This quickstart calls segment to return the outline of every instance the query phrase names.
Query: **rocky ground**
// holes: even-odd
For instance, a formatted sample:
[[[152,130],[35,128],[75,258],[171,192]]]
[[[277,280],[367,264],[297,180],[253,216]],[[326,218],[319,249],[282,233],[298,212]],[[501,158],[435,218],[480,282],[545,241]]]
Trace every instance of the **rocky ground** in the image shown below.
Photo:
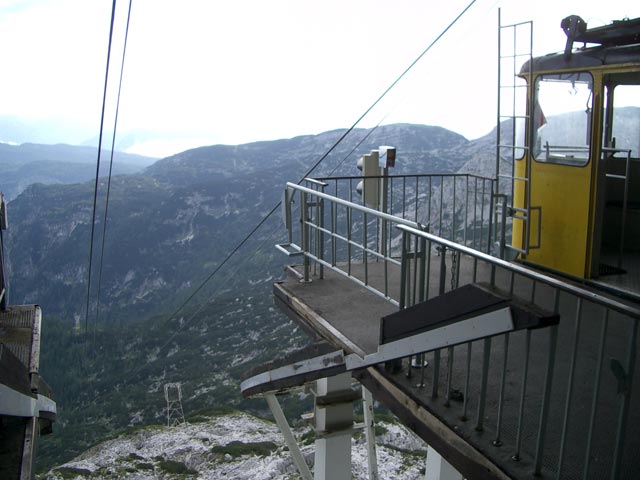
[[[201,417],[178,427],[150,426],[140,428],[95,446],[71,461],[52,469],[46,474],[39,476],[39,480],[128,478],[133,479],[170,479],[177,478],[257,480],[276,479],[280,480],[300,478],[287,450],[282,435],[274,423],[240,412],[214,417]],[[376,436],[379,476],[383,479],[413,479],[424,478],[426,445],[402,425],[388,422],[376,422]],[[352,446],[352,474],[354,479],[368,479],[366,446],[363,434],[354,435]],[[314,447],[312,430],[308,427],[301,427],[295,431],[307,463],[313,468]]]

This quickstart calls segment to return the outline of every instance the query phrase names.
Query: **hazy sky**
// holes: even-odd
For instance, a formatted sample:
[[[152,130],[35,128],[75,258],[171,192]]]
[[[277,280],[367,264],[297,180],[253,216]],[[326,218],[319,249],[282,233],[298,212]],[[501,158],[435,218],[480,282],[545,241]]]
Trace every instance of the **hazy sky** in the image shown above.
[[[159,138],[138,150],[161,155],[203,144],[224,143],[230,144],[295,136],[350,126],[384,90],[452,20],[470,0],[327,0],[321,1],[287,0],[133,0],[118,127],[119,135],[132,128],[182,136],[180,144]],[[478,0],[470,10],[398,86],[390,97],[366,117],[361,126],[401,122],[441,125],[473,139],[490,131],[496,120],[496,65],[497,11],[500,6],[504,23],[534,19],[534,53],[540,54],[563,49],[565,38],[558,24],[568,14],[579,14],[592,26],[604,25],[615,19],[640,16],[640,9],[634,1]],[[69,138],[80,140],[98,134],[112,1],[100,0],[0,0],[0,49],[3,67],[0,77],[0,115],[53,119],[60,125],[68,125]],[[108,131],[112,126],[128,1],[118,0],[106,121]]]

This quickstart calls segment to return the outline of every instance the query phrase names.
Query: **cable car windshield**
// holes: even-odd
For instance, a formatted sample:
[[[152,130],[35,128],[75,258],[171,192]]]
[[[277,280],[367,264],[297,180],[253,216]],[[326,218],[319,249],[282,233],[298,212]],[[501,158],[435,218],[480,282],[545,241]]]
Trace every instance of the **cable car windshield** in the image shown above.
[[[536,81],[536,94],[533,120],[534,142],[534,157],[537,161],[577,166],[583,166],[588,163],[592,104],[593,79],[589,73],[581,73],[567,74],[541,75]]]

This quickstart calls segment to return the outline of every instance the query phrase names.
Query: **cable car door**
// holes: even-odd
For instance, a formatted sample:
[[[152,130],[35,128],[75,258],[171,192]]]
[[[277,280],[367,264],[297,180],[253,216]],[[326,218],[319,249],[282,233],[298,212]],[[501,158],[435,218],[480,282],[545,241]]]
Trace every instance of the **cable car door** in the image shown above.
[[[589,275],[589,258],[592,188],[595,168],[591,153],[596,148],[591,133],[594,116],[594,78],[589,72],[570,72],[539,75],[534,80],[534,103],[531,130],[532,139],[530,152],[531,172],[530,184],[531,219],[529,243],[530,247],[526,261],[582,278]]]

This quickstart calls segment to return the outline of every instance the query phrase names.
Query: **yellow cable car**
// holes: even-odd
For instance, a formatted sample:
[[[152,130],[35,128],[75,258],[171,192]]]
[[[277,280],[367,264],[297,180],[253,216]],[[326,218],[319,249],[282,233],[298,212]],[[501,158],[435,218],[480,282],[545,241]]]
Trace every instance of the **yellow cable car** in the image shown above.
[[[527,84],[527,112],[521,130],[515,129],[516,143],[513,173],[513,232],[511,246],[524,262],[582,279],[598,279],[613,284],[618,288],[638,291],[640,276],[640,19],[618,21],[608,26],[589,29],[582,19],[574,16],[563,19],[562,26],[567,36],[565,52],[529,59],[518,74]],[[584,48],[573,49],[574,42],[584,42]],[[518,137],[525,140],[524,148],[518,148]],[[586,43],[598,45],[586,48]]]

